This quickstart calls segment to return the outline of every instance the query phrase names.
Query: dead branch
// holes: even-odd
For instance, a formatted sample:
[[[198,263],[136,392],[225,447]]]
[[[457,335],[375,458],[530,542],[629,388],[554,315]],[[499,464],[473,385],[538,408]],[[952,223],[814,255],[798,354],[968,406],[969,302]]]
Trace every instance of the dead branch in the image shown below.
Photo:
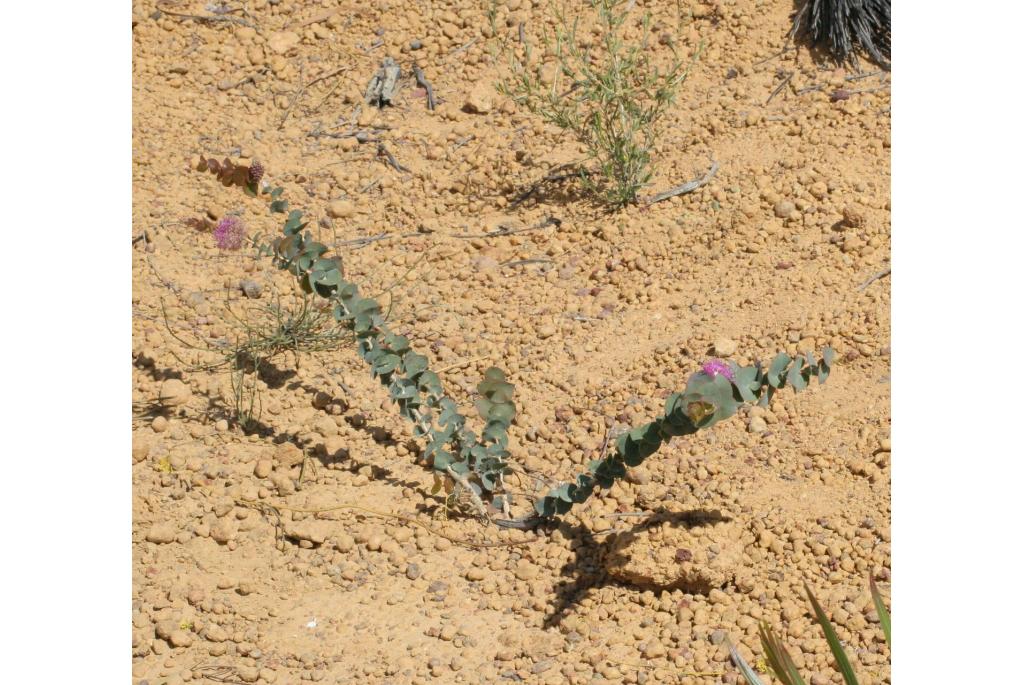
[[[411,173],[409,169],[404,167],[398,162],[390,151],[385,147],[383,143],[378,141],[377,146],[377,153],[378,157],[384,156],[388,164],[400,172]]]
[[[418,64],[413,64],[413,70],[417,84],[424,88],[426,92],[428,110],[435,110],[436,102],[432,85],[426,78],[424,73]]]
[[[646,204],[649,205],[680,195],[687,194],[707,184],[716,173],[719,168],[717,161],[713,161],[710,169],[702,178],[688,182],[654,195]]]
[[[866,280],[862,285],[858,287],[858,291],[864,291],[869,285],[878,280],[891,274],[891,264],[883,269]]]
[[[772,99],[781,92],[784,87],[790,82],[795,74],[795,70],[794,72],[789,72],[783,80],[772,92],[766,100],[765,105],[771,102]]]
[[[217,15],[198,15],[179,13],[167,10],[158,4],[156,7],[157,11],[172,17],[191,20],[203,23],[217,23],[219,22],[236,24],[253,28],[256,28],[254,24],[245,20],[225,14]],[[231,10],[231,12],[243,11],[240,9]]]

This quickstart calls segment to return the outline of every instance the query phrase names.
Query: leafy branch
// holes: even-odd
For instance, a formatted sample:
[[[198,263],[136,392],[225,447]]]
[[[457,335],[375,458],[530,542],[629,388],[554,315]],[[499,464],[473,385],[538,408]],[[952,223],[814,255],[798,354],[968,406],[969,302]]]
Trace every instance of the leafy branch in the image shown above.
[[[539,516],[546,518],[567,512],[573,505],[586,501],[597,487],[610,488],[616,480],[625,476],[627,467],[637,467],[673,437],[689,435],[733,416],[744,402],[766,406],[777,391],[787,385],[797,392],[807,388],[813,376],[822,385],[829,375],[835,351],[825,346],[821,360],[816,360],[812,352],[792,358],[784,353],[777,355],[766,371],[758,364],[742,367],[736,364],[713,361],[706,363],[702,370],[692,375],[683,391],[671,394],[667,399],[663,415],[648,423],[622,434],[617,440],[614,451],[604,458],[590,463],[586,472],[579,474],[573,482],[561,484],[535,502],[535,510]]]
[[[428,358],[412,350],[408,338],[390,331],[380,303],[374,299],[360,295],[358,285],[345,279],[341,258],[325,256],[329,248],[314,239],[300,210],[288,210],[288,201],[282,198],[283,188],[260,187],[245,168],[203,159],[199,169],[208,169],[228,185],[243,185],[250,193],[268,195],[270,213],[286,214],[282,228],[282,235],[269,244],[255,244],[261,255],[272,257],[275,267],[293,273],[304,293],[317,295],[333,304],[332,315],[335,321],[349,328],[355,335],[358,353],[371,368],[371,372],[388,391],[400,414],[412,422],[414,435],[427,441],[423,456],[438,474],[469,488],[480,514],[487,515],[480,498],[487,498],[497,510],[507,510],[509,505],[503,491],[502,477],[510,472],[507,466],[508,428],[517,412],[513,400],[514,386],[507,382],[502,371],[494,367],[487,369],[477,389],[481,396],[475,406],[485,425],[479,436],[469,428],[455,401],[445,394],[439,375],[428,368]]]

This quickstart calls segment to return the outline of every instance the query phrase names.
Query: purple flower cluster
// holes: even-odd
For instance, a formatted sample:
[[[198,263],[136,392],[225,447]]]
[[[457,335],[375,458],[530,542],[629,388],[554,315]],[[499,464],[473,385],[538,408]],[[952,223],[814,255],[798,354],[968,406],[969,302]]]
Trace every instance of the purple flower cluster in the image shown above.
[[[712,359],[705,362],[702,366],[702,371],[707,375],[713,377],[720,375],[725,376],[728,380],[733,381],[734,377],[733,371],[726,362],[718,359]]]
[[[249,167],[247,175],[247,182],[257,187],[264,174],[264,166],[257,160],[253,160]]]
[[[246,237],[246,228],[244,223],[241,218],[235,215],[227,215],[219,221],[213,232],[214,239],[218,247],[225,250],[237,250],[242,247]]]

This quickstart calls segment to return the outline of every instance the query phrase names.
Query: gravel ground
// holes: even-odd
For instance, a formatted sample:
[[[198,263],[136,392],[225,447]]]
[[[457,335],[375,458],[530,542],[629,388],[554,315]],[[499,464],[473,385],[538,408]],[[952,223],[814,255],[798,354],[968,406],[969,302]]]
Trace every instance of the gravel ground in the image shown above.
[[[812,684],[841,682],[802,594],[805,580],[827,607],[864,683],[889,683],[889,655],[867,590],[870,575],[887,594],[890,575],[890,297],[887,277],[860,286],[887,267],[890,247],[889,91],[881,74],[849,81],[851,73],[816,66],[805,50],[782,53],[791,2],[647,2],[661,48],[671,44],[684,54],[705,43],[654,153],[659,165],[652,193],[704,175],[713,160],[721,166],[711,182],[691,194],[609,215],[568,183],[554,185],[513,208],[511,200],[556,165],[580,157],[575,143],[499,96],[484,3],[323,3],[257,0],[213,23],[173,16],[144,1],[133,6],[133,235],[145,235],[133,245],[133,684],[250,683],[739,683],[727,656],[730,640],[751,663],[759,661],[758,621],[774,625]],[[746,361],[832,344],[839,360],[827,386],[778,396],[769,409],[748,410],[714,429],[674,443],[546,531],[502,531],[445,508],[430,473],[413,461],[420,448],[352,349],[276,358],[274,375],[262,382],[258,428],[247,436],[232,421],[230,376],[222,370],[195,370],[196,353],[170,334],[163,317],[183,340],[222,340],[233,331],[228,312],[294,295],[287,275],[248,255],[218,251],[209,226],[230,212],[240,214],[252,233],[277,231],[261,203],[194,170],[199,155],[262,160],[269,179],[312,216],[326,243],[392,234],[386,239],[342,247],[346,273],[372,294],[396,283],[391,319],[467,407],[485,367],[499,365],[515,384],[520,412],[510,430],[512,455],[529,472],[564,479],[600,453],[607,432],[649,420],[710,354]],[[439,99],[433,112],[411,76],[383,111],[360,104],[366,82],[388,54],[408,73],[416,61]],[[514,36],[520,24],[534,37],[553,20],[547,2],[499,2],[498,27]],[[210,15],[199,3],[166,4],[170,13]],[[378,153],[378,140],[407,171],[393,169]],[[500,227],[533,229],[483,238]]]

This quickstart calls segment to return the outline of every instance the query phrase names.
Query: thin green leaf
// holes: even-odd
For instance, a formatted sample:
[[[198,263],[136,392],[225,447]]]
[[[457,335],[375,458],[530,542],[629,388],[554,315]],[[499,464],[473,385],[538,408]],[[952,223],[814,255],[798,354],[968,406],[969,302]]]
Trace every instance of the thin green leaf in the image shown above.
[[[765,685],[753,670],[736,650],[730,641],[728,646],[733,661],[749,685]]]
[[[891,651],[891,618],[873,578],[871,578],[869,583],[872,597],[885,637],[887,644]]]
[[[859,685],[855,674],[847,656],[832,625],[814,596],[809,586],[805,582],[805,589],[813,608],[818,622],[822,627],[831,651],[842,674],[846,685]]]
[[[783,685],[806,685],[790,655],[776,635],[766,623],[762,623],[759,630],[762,646],[766,652],[766,657],[773,672]]]

